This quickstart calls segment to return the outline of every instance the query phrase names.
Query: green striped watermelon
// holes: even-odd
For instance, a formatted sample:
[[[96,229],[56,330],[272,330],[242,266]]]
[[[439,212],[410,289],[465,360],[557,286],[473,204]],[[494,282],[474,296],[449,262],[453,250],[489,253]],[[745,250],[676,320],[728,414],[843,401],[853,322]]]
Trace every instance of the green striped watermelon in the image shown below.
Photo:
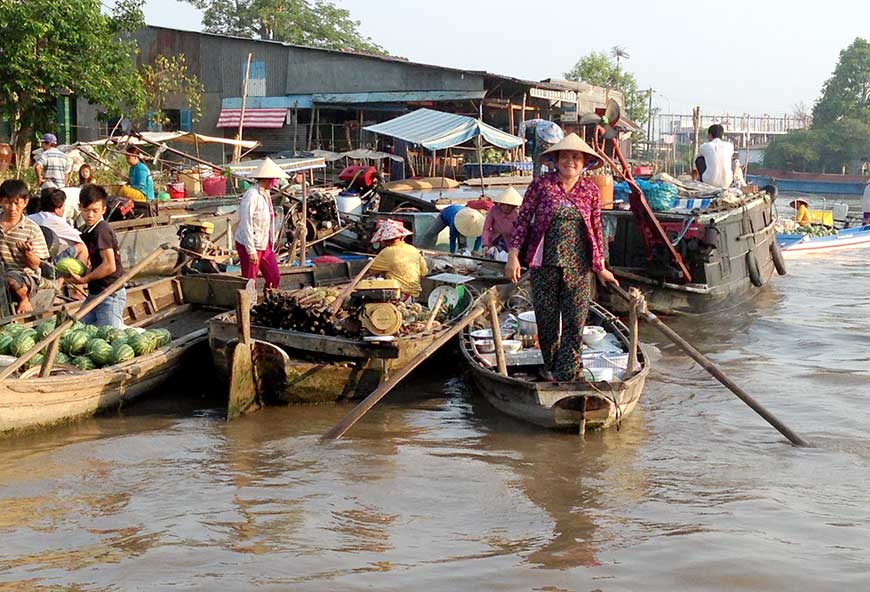
[[[62,273],[64,275],[69,275],[70,272],[80,276],[84,275],[87,271],[85,264],[76,258],[66,257],[60,260],[55,266],[58,272]]]
[[[2,332],[10,335],[15,336],[26,327],[17,323],[9,323],[2,328]]]
[[[39,340],[45,339],[44,338],[56,329],[56,321],[52,319],[43,322],[36,326],[36,330],[37,336]]]
[[[77,356],[71,359],[71,364],[77,368],[83,371],[92,370],[96,368],[94,362],[87,356]]]
[[[85,325],[84,330],[90,337],[94,338],[99,336],[100,331],[100,327],[93,325]]]
[[[139,328],[129,327],[124,330],[128,338],[136,336],[141,334],[142,332]]]
[[[58,350],[55,360],[55,364],[70,365],[71,358],[68,355]]]
[[[70,355],[75,356],[85,352],[89,338],[88,334],[84,331],[73,331],[66,336],[62,341],[61,346],[61,350]]]
[[[112,327],[107,327],[103,338],[110,343],[113,343],[118,338],[126,340],[127,336],[124,330]]]
[[[33,336],[27,333],[22,331],[14,340],[10,349],[10,352],[17,357],[20,357],[35,347],[36,342]]]
[[[14,336],[11,334],[3,332],[0,332],[0,355],[9,355],[12,345],[14,341]]]
[[[40,353],[41,354],[37,354],[24,365],[28,368],[30,368],[43,365],[44,359],[44,355]]]
[[[120,343],[117,345],[113,346],[112,360],[112,364],[119,364],[130,360],[135,357],[135,353],[132,347],[125,343]]]
[[[24,335],[27,335],[34,339],[35,341],[39,339],[36,329],[27,327],[20,331],[16,337],[20,337]]]
[[[101,367],[111,364],[113,351],[112,346],[105,340],[98,338],[94,338],[89,341],[86,348],[87,354],[94,362],[97,367]]]
[[[172,340],[172,335],[170,331],[163,328],[159,328],[152,331],[157,337],[158,341],[158,347],[164,347],[170,344]]]
[[[141,335],[137,335],[130,338],[127,343],[133,350],[137,356],[145,355],[153,351],[153,343],[147,338]]]

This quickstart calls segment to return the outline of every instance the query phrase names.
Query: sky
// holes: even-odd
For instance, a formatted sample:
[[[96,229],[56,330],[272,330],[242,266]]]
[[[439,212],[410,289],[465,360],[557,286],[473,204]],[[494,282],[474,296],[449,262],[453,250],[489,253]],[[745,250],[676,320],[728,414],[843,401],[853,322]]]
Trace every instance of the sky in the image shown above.
[[[702,0],[628,0],[621,3],[597,3],[557,0],[538,3],[516,0],[334,0],[337,4],[349,10],[363,33],[392,54],[423,63],[489,72],[532,80],[561,77],[586,53],[622,46],[631,54],[623,66],[635,75],[640,88],[653,88],[653,105],[663,113],[689,113],[696,104],[704,114],[780,115],[793,112],[797,103],[813,106],[826,79],[832,74],[840,52],[859,36],[870,38],[870,2],[834,0],[810,3],[805,0],[768,0],[711,2]],[[146,0],[145,13],[147,24],[189,30],[201,30],[201,13],[186,2],[175,0]]]

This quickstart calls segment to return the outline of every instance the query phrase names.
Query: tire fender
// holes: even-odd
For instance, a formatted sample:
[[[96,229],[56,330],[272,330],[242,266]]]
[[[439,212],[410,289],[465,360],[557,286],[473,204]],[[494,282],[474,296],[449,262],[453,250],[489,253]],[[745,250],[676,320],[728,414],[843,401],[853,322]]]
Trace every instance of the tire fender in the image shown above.
[[[771,243],[770,250],[773,263],[776,270],[779,275],[786,275],[787,272],[785,262],[781,248],[774,239]]]
[[[751,281],[754,286],[759,287],[763,286],[763,282],[757,259],[755,256],[753,251],[748,251],[745,258],[747,270]]]

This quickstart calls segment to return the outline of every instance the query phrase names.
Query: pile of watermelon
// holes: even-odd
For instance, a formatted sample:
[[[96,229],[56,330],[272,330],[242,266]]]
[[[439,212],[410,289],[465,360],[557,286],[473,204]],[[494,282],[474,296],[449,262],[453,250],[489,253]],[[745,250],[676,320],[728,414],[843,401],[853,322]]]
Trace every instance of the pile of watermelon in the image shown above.
[[[119,329],[108,327],[98,327],[77,322],[61,335],[56,363],[70,365],[82,370],[89,370],[106,367],[126,362],[136,357],[148,354],[168,345],[172,340],[171,333],[165,329],[154,329],[143,332],[136,328]],[[0,328],[0,355],[21,356],[33,349],[37,343],[57,328],[54,320],[47,320],[33,327],[10,323]],[[41,365],[44,359],[45,349],[28,361],[27,367]]]

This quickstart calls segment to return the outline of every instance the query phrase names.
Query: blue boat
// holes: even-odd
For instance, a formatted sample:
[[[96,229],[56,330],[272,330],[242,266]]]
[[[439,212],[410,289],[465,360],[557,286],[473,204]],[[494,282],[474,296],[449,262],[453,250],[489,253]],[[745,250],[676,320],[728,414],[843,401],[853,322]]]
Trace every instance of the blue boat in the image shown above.
[[[825,236],[812,236],[801,233],[777,233],[776,239],[784,255],[791,255],[817,253],[827,253],[832,251],[870,247],[870,224],[856,227],[839,230],[836,234]]]
[[[747,181],[760,187],[767,185],[775,185],[780,192],[793,193],[803,193],[835,195],[847,195],[862,196],[866,186],[870,181],[870,177],[823,174],[793,173],[774,171],[760,170],[755,174],[747,174]]]

